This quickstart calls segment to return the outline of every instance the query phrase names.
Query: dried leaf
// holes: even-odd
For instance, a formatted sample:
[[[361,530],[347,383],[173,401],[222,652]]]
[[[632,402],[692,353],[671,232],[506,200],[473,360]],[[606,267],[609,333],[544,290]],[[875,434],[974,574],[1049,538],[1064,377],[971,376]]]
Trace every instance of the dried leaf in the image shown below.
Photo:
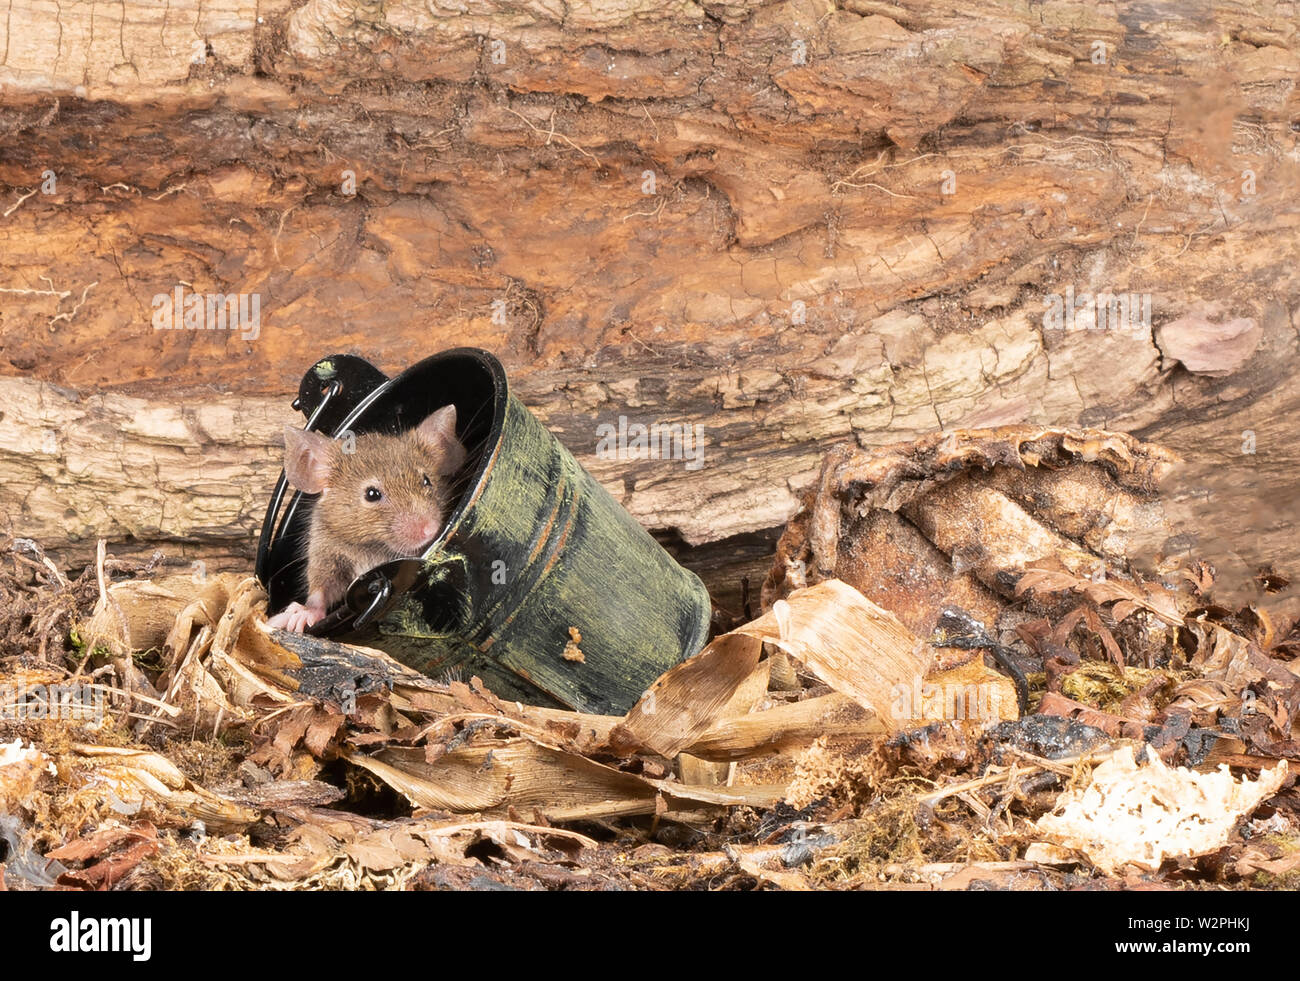
[[[812,674],[875,713],[890,731],[899,731],[905,721],[893,718],[891,707],[900,688],[909,691],[927,674],[931,651],[887,611],[870,602],[860,592],[837,580],[828,580],[778,601],[770,612],[751,623],[715,639],[704,651],[663,675],[611,735],[611,748],[625,754],[639,747],[664,756],[675,756],[703,736],[721,718],[730,697],[756,666],[762,641],[772,644],[801,661]]]

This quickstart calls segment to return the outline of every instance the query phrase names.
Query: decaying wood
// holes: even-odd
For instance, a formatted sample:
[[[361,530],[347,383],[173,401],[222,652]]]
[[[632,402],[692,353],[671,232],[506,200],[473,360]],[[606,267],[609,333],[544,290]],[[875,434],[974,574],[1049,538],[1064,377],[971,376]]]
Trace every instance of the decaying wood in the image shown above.
[[[0,503],[13,526],[80,562],[101,535],[121,554],[167,550],[220,567],[245,568],[277,463],[277,432],[303,368],[333,350],[358,350],[392,371],[453,343],[479,344],[502,356],[522,396],[641,521],[697,545],[782,525],[829,444],[877,445],[931,430],[1024,421],[1125,429],[1232,468],[1271,501],[1299,460],[1295,239],[1299,41],[1295,4],[1006,5],[803,1],[565,8],[480,3],[469,12],[415,2],[125,3],[113,17],[76,5],[53,20],[38,0],[13,0],[0,32],[0,366]],[[596,459],[597,425],[619,419],[704,426],[705,461]],[[154,329],[155,300],[176,290],[260,297],[258,330]],[[1151,322],[1136,330],[1048,329],[1052,299],[1106,292],[1150,296]],[[1269,541],[1294,540],[1295,517],[1288,511]]]

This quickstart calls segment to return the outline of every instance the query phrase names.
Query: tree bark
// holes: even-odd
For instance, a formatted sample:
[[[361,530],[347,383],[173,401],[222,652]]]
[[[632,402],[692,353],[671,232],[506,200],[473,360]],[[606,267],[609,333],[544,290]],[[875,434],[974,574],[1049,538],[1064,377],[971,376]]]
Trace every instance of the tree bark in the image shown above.
[[[225,567],[246,566],[279,460],[278,434],[302,370],[328,352],[354,350],[393,372],[441,348],[471,343],[499,354],[523,398],[636,517],[712,567],[763,550],[835,442],[878,445],[941,429],[1019,422],[1118,429],[1245,472],[1267,499],[1288,491],[1297,460],[1297,187],[1300,45],[1296,4],[868,2],[542,4],[210,0],[63,8],[55,20],[39,0],[12,0],[0,38],[0,367],[0,497],[12,529],[81,562],[103,536],[121,553],[165,549]],[[703,425],[705,461],[597,459],[598,425],[619,420]],[[155,317],[176,292],[257,296],[259,317],[237,329],[157,329]],[[1135,328],[1103,329],[1052,312],[1101,292],[1136,296]],[[1295,537],[1288,511],[1277,542]]]

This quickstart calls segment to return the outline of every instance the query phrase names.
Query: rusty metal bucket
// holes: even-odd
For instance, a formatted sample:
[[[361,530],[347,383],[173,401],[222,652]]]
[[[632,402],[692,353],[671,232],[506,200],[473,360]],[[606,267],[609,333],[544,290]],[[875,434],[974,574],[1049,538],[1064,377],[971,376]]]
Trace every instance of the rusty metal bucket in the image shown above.
[[[501,363],[487,351],[463,347],[431,356],[391,379],[360,358],[342,355],[321,359],[305,374],[294,406],[308,416],[307,427],[334,435],[407,430],[448,402],[457,405],[459,439],[470,449],[461,492],[441,534],[422,556],[387,563],[357,578],[340,606],[310,632],[368,644],[433,677],[454,670],[467,677],[477,673],[495,693],[508,698],[602,714],[624,713],[662,672],[699,651],[707,640],[711,605],[702,581],[681,566],[635,521],[511,393]],[[283,473],[268,507],[258,551],[257,574],[269,592],[273,612],[306,593],[297,551],[309,525],[312,497],[295,492],[276,525],[287,488]]]

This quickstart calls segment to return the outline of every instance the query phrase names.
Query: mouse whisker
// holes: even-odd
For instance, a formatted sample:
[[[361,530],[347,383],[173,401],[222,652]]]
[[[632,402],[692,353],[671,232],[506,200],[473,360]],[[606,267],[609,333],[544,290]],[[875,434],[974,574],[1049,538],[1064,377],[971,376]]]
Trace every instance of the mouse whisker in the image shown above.
[[[465,422],[462,428],[465,430],[470,430],[474,428],[474,424],[486,413],[492,410],[493,406],[491,402],[482,402],[476,407],[474,411]]]

